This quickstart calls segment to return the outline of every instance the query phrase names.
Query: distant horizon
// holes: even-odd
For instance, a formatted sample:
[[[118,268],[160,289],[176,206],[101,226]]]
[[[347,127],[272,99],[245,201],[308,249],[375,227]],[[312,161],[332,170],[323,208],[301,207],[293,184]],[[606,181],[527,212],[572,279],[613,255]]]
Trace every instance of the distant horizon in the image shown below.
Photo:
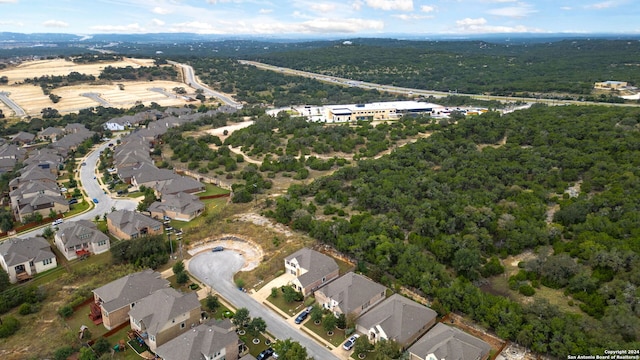
[[[373,36],[382,37],[399,36],[472,36],[498,34],[536,34],[547,36],[553,34],[594,35],[599,34],[622,35],[640,35],[640,2],[632,0],[559,0],[554,2],[507,0],[377,0],[318,1],[300,0],[285,1],[233,0],[94,0],[90,2],[75,0],[65,0],[54,2],[47,0],[0,0],[0,32],[11,32],[27,34],[64,34],[87,35],[110,34],[129,35],[175,33],[190,33],[215,36],[250,37],[348,37]]]

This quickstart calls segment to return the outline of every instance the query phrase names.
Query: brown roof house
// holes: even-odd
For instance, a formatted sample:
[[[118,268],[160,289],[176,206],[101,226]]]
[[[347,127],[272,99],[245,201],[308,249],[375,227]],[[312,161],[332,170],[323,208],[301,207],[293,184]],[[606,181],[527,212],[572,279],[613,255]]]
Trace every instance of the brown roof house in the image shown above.
[[[160,346],[180,335],[199,325],[201,310],[200,303],[195,292],[185,293],[179,292],[172,288],[164,288],[155,292],[141,300],[129,311],[129,315],[131,328],[139,333],[149,347],[151,351],[155,352],[158,346]]]
[[[361,275],[350,272],[314,292],[316,300],[323,308],[332,311],[336,317],[341,314],[359,316],[381,301],[385,298],[386,287],[366,278]]]
[[[54,142],[65,135],[65,131],[63,129],[54,127],[48,127],[39,132],[37,138],[41,140],[49,140],[52,142]]]
[[[0,243],[0,266],[8,273],[11,284],[20,281],[27,280],[36,274],[57,267],[57,263],[55,255],[52,251],[48,242],[43,237],[34,237],[23,239],[9,239]]]
[[[30,133],[24,132],[20,132],[18,133],[12,137],[11,143],[18,145],[23,145],[30,144],[34,141],[35,137],[35,135]]]
[[[158,235],[163,233],[162,223],[138,212],[126,210],[119,210],[111,212],[107,216],[107,225],[109,233],[118,238],[126,240],[145,236]]]
[[[164,360],[202,360],[225,359],[238,359],[239,353],[239,338],[235,331],[235,327],[229,319],[222,320],[212,320],[204,324],[198,326],[167,342],[156,349],[155,353]]]
[[[198,197],[184,192],[181,192],[174,195],[163,195],[161,201],[152,203],[149,208],[152,217],[162,219],[166,217],[176,220],[185,221],[190,221],[204,212],[205,207]]]
[[[339,277],[339,267],[333,258],[308,248],[303,248],[285,258],[285,271],[297,277],[292,282],[293,287],[305,296],[311,295],[314,291]]]
[[[491,349],[489,344],[456,328],[448,326],[442,323],[437,323],[432,329],[412,346],[408,350],[410,360],[481,360],[487,358]]]
[[[382,339],[389,341],[392,340],[399,344],[403,349],[410,345],[414,342],[436,323],[437,313],[431,309],[411,300],[406,298],[399,294],[394,294],[357,319],[356,330],[366,335],[372,344]]]
[[[57,247],[67,260],[72,260],[86,254],[99,254],[108,251],[110,247],[110,242],[109,237],[97,229],[97,227],[93,222],[85,220],[79,220],[65,223],[58,225],[59,229],[55,235],[54,242]]]
[[[100,309],[104,326],[110,330],[120,325],[129,321],[129,311],[141,300],[158,290],[169,287],[169,281],[162,279],[161,274],[152,270],[148,269],[147,270],[127,275],[103,286],[94,290],[94,304]]]

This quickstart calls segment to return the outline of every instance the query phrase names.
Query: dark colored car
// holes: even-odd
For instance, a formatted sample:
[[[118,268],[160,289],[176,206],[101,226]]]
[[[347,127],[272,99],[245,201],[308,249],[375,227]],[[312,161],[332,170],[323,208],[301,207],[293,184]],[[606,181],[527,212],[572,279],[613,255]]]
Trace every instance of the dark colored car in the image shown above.
[[[264,360],[269,358],[274,354],[274,350],[272,348],[268,348],[259,353],[258,356],[255,358],[258,360]]]
[[[92,201],[97,204],[98,202],[99,204],[99,200],[97,198],[93,198]]]
[[[224,250],[224,247],[220,246],[217,246],[213,248],[212,251],[213,252],[219,252]]]
[[[295,322],[297,324],[301,324],[308,316],[310,312],[309,309],[305,309],[296,317]]]
[[[79,203],[78,202],[78,200],[74,198],[73,198],[69,200],[68,199],[68,204],[70,205]]]

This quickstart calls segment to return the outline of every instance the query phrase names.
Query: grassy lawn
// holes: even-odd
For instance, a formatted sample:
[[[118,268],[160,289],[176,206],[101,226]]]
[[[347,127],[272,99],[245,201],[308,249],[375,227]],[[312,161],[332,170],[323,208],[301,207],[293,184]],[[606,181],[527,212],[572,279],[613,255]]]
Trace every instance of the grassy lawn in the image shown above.
[[[341,345],[346,339],[345,330],[340,329],[336,328],[332,331],[335,333],[331,336],[327,336],[327,331],[324,330],[322,323],[315,325],[310,319],[305,322],[304,327],[310,331],[318,335],[333,345],[337,347]]]
[[[245,344],[249,349],[250,354],[255,357],[261,352],[270,346],[265,344],[266,338],[261,334],[254,336],[248,333],[244,335],[240,335],[239,337]],[[254,344],[252,340],[254,339],[255,337],[261,341],[257,344]]]
[[[285,301],[283,293],[278,289],[278,297],[274,298],[270,295],[267,299],[270,303],[290,316],[295,316],[299,312],[301,312],[304,308],[304,301],[295,301],[290,303]]]
[[[339,267],[339,274],[342,275],[343,275],[355,269],[355,266],[347,262],[343,261],[339,259],[333,258],[338,265]]]
[[[209,183],[205,183],[205,191],[201,193],[196,194],[196,196],[206,196],[222,194],[227,194],[231,191],[221,188]]]
[[[66,213],[65,212],[65,217],[68,217],[81,213],[90,208],[91,205],[86,201],[79,199],[79,202],[70,206],[70,211]]]
[[[73,313],[71,317],[65,319],[65,321],[71,330],[77,334],[77,332],[82,325],[86,325],[91,333],[91,339],[96,339],[104,334],[108,331],[102,324],[96,325],[89,319],[88,315],[90,311],[90,304],[86,304],[78,309]]]
[[[203,214],[188,222],[173,220],[170,221],[170,226],[185,231],[192,228],[196,228],[205,225],[207,220],[210,216],[214,216],[220,212],[223,207],[227,204],[227,198],[217,198],[215,199],[206,199],[202,201],[205,206],[205,210]]]
[[[124,351],[115,353],[112,359],[127,360],[141,360],[140,356],[135,353],[127,344]],[[127,332],[132,329],[128,326],[107,338],[112,349],[120,340],[125,340],[126,343],[128,340]]]
[[[185,284],[178,284],[176,278],[176,274],[171,276],[166,279],[170,282],[171,287],[182,292],[187,293],[199,290],[200,288],[195,289],[195,290],[190,287],[191,284],[195,284],[192,278],[189,278],[189,282],[188,280]]]
[[[111,251],[106,252],[101,254],[95,255],[91,255],[87,258],[83,260],[79,259],[72,260],[69,264],[74,270],[82,270],[92,266],[108,265],[111,264],[112,258]]]

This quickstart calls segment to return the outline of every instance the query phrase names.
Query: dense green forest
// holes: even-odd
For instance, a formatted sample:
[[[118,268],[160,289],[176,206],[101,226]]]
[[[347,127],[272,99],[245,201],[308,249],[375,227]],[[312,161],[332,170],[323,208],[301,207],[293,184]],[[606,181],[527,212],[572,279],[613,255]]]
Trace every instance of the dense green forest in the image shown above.
[[[144,66],[137,68],[133,68],[132,66],[122,67],[116,67],[108,66],[104,68],[99,76],[99,79],[104,80],[150,80],[148,81],[157,80],[176,80],[178,75],[177,70],[171,66],[160,66],[150,67]]]
[[[499,336],[516,341],[536,351],[560,357],[580,353],[602,353],[602,349],[637,348],[640,334],[640,256],[640,215],[640,111],[636,109],[567,106],[559,107],[534,106],[530,109],[501,116],[496,112],[461,120],[456,124],[434,124],[441,129],[428,138],[407,145],[380,159],[359,161],[356,166],[343,167],[330,176],[317,179],[312,184],[291,186],[286,196],[278,198],[267,214],[356,258],[372,278],[389,284],[393,282],[414,288],[435,299],[434,306],[439,312],[458,311],[495,330]],[[522,252],[532,248],[536,258],[521,264],[522,272],[508,280],[512,289],[549,287],[563,291],[582,311],[565,313],[539,299],[527,305],[481,291],[477,286],[503,271],[497,259]],[[343,211],[348,217],[320,215],[329,206]]]
[[[638,47],[637,41],[576,39],[534,44],[494,44],[483,41],[416,41],[380,40],[376,42],[369,40],[355,41],[350,45],[344,45],[337,42],[323,48],[256,55],[251,59],[275,65],[358,80],[414,88],[466,93],[499,95],[546,94],[550,93],[588,95],[597,81],[613,80],[628,81],[636,85],[640,84],[637,55]]]

